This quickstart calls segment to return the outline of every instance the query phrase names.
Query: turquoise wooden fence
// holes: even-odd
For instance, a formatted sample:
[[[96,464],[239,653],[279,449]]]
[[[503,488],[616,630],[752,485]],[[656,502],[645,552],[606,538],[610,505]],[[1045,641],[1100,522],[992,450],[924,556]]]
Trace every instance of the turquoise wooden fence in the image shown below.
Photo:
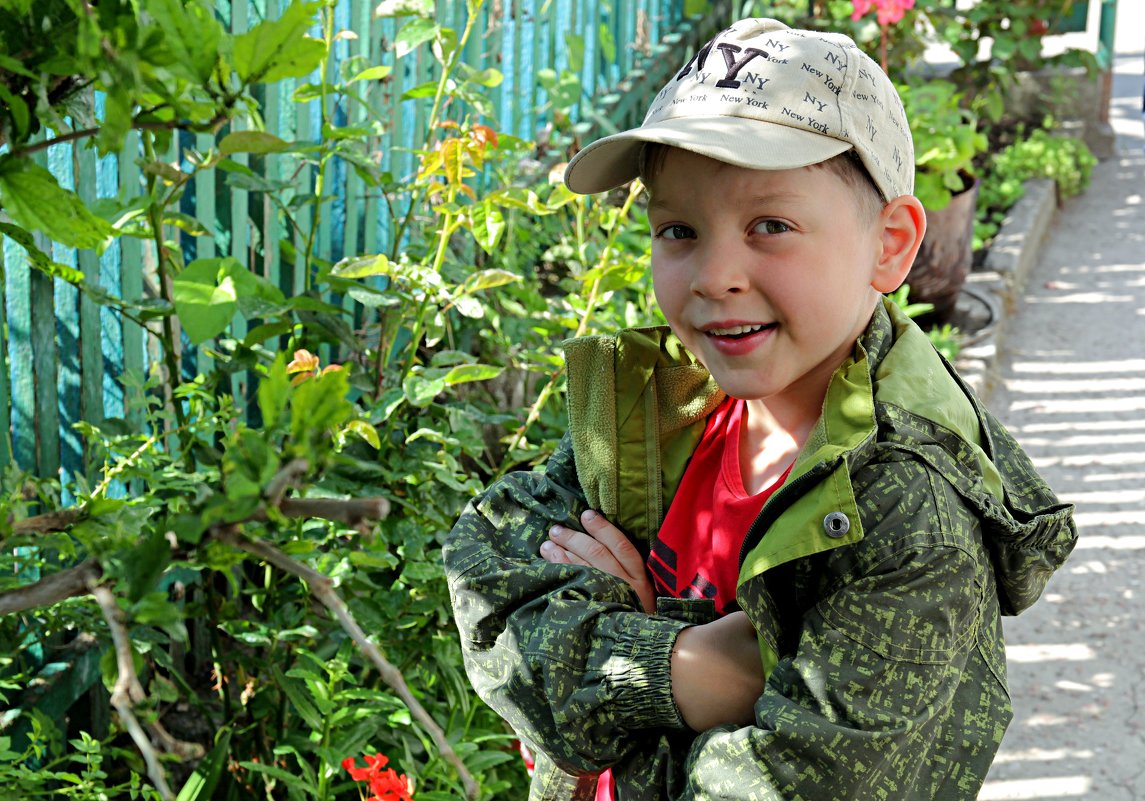
[[[84,469],[83,443],[73,423],[123,417],[133,428],[141,425],[138,382],[158,356],[157,343],[145,329],[96,304],[71,285],[30,268],[23,248],[5,238],[0,253],[0,301],[5,327],[0,360],[0,466],[13,463],[42,477],[59,477],[65,484]],[[700,21],[683,18],[684,0],[487,0],[464,58],[468,65],[500,69],[505,81],[492,92],[497,129],[531,140],[547,118],[546,94],[537,75],[543,70],[576,70],[584,92],[573,116],[585,130],[631,124],[655,87],[694,41],[717,28],[715,12]],[[183,239],[187,258],[231,254],[290,293],[302,286],[301,264],[283,264],[276,242],[284,235],[278,216],[270,212],[263,197],[225,185],[214,170],[200,172],[182,201],[182,211],[198,219],[212,235]],[[358,55],[372,64],[396,64],[388,90],[377,100],[392,126],[380,149],[393,172],[413,167],[402,147],[412,147],[425,125],[425,107],[400,99],[404,90],[428,80],[433,66],[427,52],[395,62],[391,48],[399,21],[376,18],[371,0],[342,0],[336,7],[335,25],[358,35],[337,41],[333,66]],[[388,244],[385,214],[351,169],[337,163],[329,174],[336,212],[323,221],[317,235],[319,255],[329,260],[355,253],[381,252]],[[138,152],[138,139],[130,139],[123,155],[98,158],[91,148],[58,145],[39,155],[58,180],[90,202],[143,186],[133,153]],[[54,259],[76,267],[107,292],[134,300],[155,291],[154,254],[150,243],[124,236],[101,255],[54,247]],[[262,99],[267,128],[287,140],[316,139],[320,116],[317,102],[297,103],[288,99],[294,85],[282,85]],[[219,1],[218,17],[236,33],[280,12],[288,0]],[[464,24],[465,2],[438,0],[439,23],[459,30]],[[187,147],[207,149],[214,137],[183,133],[173,144],[169,159],[179,159]],[[350,105],[333,111],[349,123],[364,118],[364,110]],[[207,357],[187,351],[183,362],[193,372]],[[293,178],[306,188],[314,176],[305,172]],[[241,375],[233,386],[240,398],[247,392]]]

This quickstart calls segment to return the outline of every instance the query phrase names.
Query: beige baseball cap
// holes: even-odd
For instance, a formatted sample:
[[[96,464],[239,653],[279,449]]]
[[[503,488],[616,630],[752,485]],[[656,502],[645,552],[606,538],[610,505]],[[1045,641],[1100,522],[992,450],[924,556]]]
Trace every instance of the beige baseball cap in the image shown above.
[[[791,169],[819,163],[854,148],[886,201],[914,192],[914,152],[908,122],[896,89],[878,64],[845,35],[793,29],[774,19],[754,18],[736,22],[698,50],[656,95],[641,126],[593,142],[575,155],[565,171],[565,183],[574,192],[587,195],[620,186],[638,176],[639,151],[645,142],[663,143],[744,168],[768,170]]]

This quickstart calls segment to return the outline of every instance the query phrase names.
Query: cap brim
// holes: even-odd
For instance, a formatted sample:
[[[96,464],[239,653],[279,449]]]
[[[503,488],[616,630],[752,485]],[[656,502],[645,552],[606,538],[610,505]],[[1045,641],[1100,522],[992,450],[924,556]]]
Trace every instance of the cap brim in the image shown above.
[[[593,142],[575,155],[566,169],[564,179],[569,189],[577,194],[591,194],[608,190],[629,182],[638,175],[640,150],[644,143],[658,143],[680,148],[723,162],[750,169],[771,170],[793,169],[824,161],[853,148],[849,142],[806,130],[766,121],[725,116],[674,118],[609,136]]]

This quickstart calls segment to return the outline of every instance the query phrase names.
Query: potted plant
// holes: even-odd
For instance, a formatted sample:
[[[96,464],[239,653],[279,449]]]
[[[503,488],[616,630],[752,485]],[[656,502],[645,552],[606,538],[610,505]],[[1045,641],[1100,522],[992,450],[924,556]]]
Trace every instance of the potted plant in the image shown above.
[[[962,105],[962,96],[954,83],[940,79],[930,79],[924,83],[898,86],[914,138],[916,171],[915,193],[927,210],[927,232],[909,277],[913,300],[934,304],[933,318],[941,323],[949,317],[970,269],[973,253],[973,232],[978,182],[972,172],[973,159],[988,147],[987,137],[978,130],[977,116]]]

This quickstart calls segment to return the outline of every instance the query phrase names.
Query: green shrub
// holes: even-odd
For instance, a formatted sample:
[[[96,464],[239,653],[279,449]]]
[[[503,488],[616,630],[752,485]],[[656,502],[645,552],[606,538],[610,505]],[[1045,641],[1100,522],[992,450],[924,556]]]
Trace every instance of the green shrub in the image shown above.
[[[1047,121],[1047,128],[1035,128],[1027,137],[1019,130],[1016,141],[989,157],[980,187],[975,230],[975,247],[979,248],[996,234],[1008,211],[1024,193],[1023,183],[1029,179],[1047,178],[1055,181],[1060,198],[1065,199],[1081,193],[1088,185],[1097,159],[1082,140],[1072,137],[1054,135],[1049,128],[1053,121]]]

